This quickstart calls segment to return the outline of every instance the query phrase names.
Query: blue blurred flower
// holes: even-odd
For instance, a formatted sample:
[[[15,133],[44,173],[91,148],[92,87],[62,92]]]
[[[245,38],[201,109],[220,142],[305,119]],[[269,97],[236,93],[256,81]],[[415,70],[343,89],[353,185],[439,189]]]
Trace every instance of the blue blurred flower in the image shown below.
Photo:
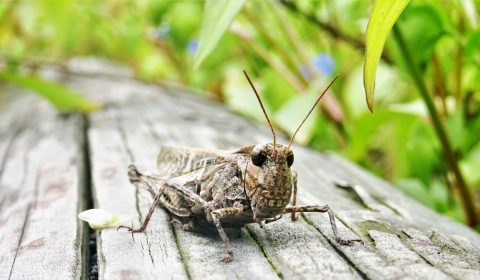
[[[314,57],[312,61],[312,64],[315,70],[319,71],[322,75],[327,76],[328,76],[334,71],[335,67],[335,62],[333,58],[330,54],[326,53],[320,53]]]
[[[186,48],[188,53],[192,55],[196,54],[195,53],[198,49],[199,43],[198,39],[191,39],[188,43]]]
[[[320,73],[323,76],[328,76],[332,74],[335,68],[335,62],[332,56],[327,53],[318,53],[310,62],[311,65],[315,71]],[[299,70],[300,70],[301,75],[308,81],[312,79],[314,75],[313,74],[315,73],[310,73],[309,69],[305,65],[301,65]]]

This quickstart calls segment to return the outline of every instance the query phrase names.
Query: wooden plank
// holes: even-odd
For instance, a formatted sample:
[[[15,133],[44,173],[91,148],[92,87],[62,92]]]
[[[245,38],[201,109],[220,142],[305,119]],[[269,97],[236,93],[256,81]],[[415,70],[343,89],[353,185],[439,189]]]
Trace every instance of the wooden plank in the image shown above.
[[[416,213],[408,213],[411,209],[404,209],[398,205],[410,205],[420,206],[395,190],[389,190],[390,197],[380,196],[376,191],[362,187],[367,182],[349,172],[345,172],[346,168],[338,168],[339,165],[334,162],[329,162],[330,157],[314,156],[308,155],[311,166],[323,166],[326,170],[312,169],[311,173],[320,172],[328,185],[333,186],[335,182],[343,181],[358,182],[363,185],[350,186],[351,189],[344,191],[345,197],[355,198],[364,205],[364,209],[349,210],[347,206],[335,200],[331,201],[334,208],[344,210],[336,212],[341,221],[360,235],[366,240],[371,240],[365,247],[354,250],[341,246],[335,246],[342,253],[369,277],[379,278],[425,277],[426,274],[432,279],[458,278],[458,275],[454,275],[442,267],[432,263],[419,254],[414,246],[410,246],[408,239],[401,231],[413,228],[421,228],[425,231],[429,228],[433,228],[424,224],[418,224],[410,218],[425,219],[422,215],[427,216],[433,214],[426,211]],[[324,217],[319,217],[312,214],[308,216],[312,223],[328,236],[331,229],[324,223],[328,220]],[[471,234],[470,230],[457,224],[458,229],[463,232]],[[478,266],[476,271],[470,271],[465,275],[476,275],[478,271]],[[307,193],[316,191],[306,184]],[[464,258],[473,258],[472,253],[463,255]],[[303,166],[304,171],[310,167]],[[440,220],[444,217],[435,217]],[[317,183],[317,188],[322,183]],[[378,263],[384,263],[380,267]]]
[[[466,236],[474,244],[480,244],[480,236],[478,233],[464,225],[453,221],[448,217],[438,214],[433,210],[417,202],[400,191],[387,182],[377,177],[365,170],[357,166],[334,154],[330,153],[324,158],[329,162],[328,166],[336,166],[342,173],[344,180],[352,183],[361,185],[362,188],[379,202],[399,215],[405,220],[408,220],[425,230],[436,229],[452,235]],[[355,178],[354,182],[348,178]]]
[[[159,278],[186,279],[187,274],[176,245],[175,239],[166,214],[159,211],[153,217],[151,225],[145,234],[138,234],[132,235],[126,232],[113,229],[106,229],[97,234],[97,249],[99,268],[99,279],[106,279],[118,278],[125,279],[154,279]],[[147,203],[137,201],[137,193],[133,186],[129,183],[126,171],[128,164],[132,161],[131,154],[124,133],[120,130],[112,110],[101,112],[93,114],[90,119],[89,137],[92,167],[93,191],[95,199],[95,207],[104,209],[113,213],[136,213],[138,209],[145,209]],[[142,142],[138,142],[139,147],[153,148]],[[130,133],[140,133],[138,130]]]
[[[457,279],[480,279],[480,254],[477,246],[468,243],[464,244],[445,234],[434,230],[427,232],[422,232],[416,229],[405,229],[403,232],[408,236],[405,239],[406,244],[420,256],[435,267],[439,267],[448,274]]]
[[[332,248],[324,236],[319,233],[316,229],[309,225],[301,218],[297,222],[292,222],[289,216],[285,216],[280,220],[271,224],[265,225],[263,229],[256,225],[249,225],[248,228],[259,242],[275,266],[282,274],[284,279],[295,279],[299,278],[306,279],[361,279],[362,277],[356,270],[339,255]]]
[[[53,275],[67,279],[85,277],[83,262],[85,245],[84,226],[78,222],[76,217],[83,204],[84,199],[79,191],[84,188],[84,164],[82,146],[82,120],[79,115],[59,118],[45,102],[35,98],[35,106],[28,102],[13,103],[15,107],[24,109],[12,110],[12,119],[17,119],[10,129],[15,132],[15,124],[29,115],[24,113],[28,109],[37,115],[30,119],[26,128],[19,132],[10,146],[0,181],[0,279],[16,279],[49,278]]]
[[[0,178],[2,175],[4,168],[11,146],[20,132],[34,113],[38,110],[38,106],[35,106],[36,99],[32,96],[20,91],[16,88],[7,85],[4,90],[0,104],[0,150]]]
[[[28,166],[26,163],[27,159],[28,151],[33,144],[33,140],[36,136],[33,132],[25,133],[18,136],[17,139],[10,148],[11,152],[5,162],[3,174],[9,174],[2,177],[0,183],[1,188],[0,197],[0,247],[2,252],[0,255],[0,279],[8,279],[10,276],[24,228],[26,219],[28,214],[27,210],[31,202],[34,191],[34,185],[30,183],[30,185],[26,185],[26,179],[29,175]]]

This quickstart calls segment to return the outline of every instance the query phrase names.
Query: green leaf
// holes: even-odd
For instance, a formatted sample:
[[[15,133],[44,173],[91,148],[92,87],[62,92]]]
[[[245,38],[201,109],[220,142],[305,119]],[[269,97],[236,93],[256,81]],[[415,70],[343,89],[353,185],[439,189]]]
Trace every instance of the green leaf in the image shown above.
[[[298,127],[307,113],[309,108],[315,103],[317,95],[302,95],[292,98],[277,112],[272,116],[276,124],[290,135],[292,135]],[[315,129],[315,125],[318,119],[318,112],[313,112],[304,124],[296,136],[295,142],[305,145],[311,140]]]
[[[251,88],[240,71],[236,70],[238,68],[229,68],[233,70],[227,69],[224,74],[225,80],[222,90],[224,94],[224,98],[230,109],[246,116],[251,117],[261,122],[266,122],[266,121],[259,104]],[[255,86],[259,92],[263,101],[263,84],[259,81],[255,81]],[[264,103],[267,113],[271,112],[269,104],[265,101]]]
[[[421,65],[430,60],[431,57],[437,42],[445,32],[441,18],[437,11],[431,6],[424,5],[420,6],[416,6],[411,9],[407,9],[401,19],[401,28],[404,30],[404,38],[411,50],[415,50],[412,54],[414,59],[417,64]],[[406,20],[402,20],[404,16]]]
[[[404,178],[406,179],[401,179],[395,182],[396,187],[397,186],[404,192],[411,197],[422,203],[430,208],[435,208],[435,203],[434,199],[428,190],[428,187],[423,184],[420,180],[412,178]]]
[[[480,30],[476,30],[469,34],[467,43],[466,43],[464,51],[466,57],[468,58],[472,58],[477,51],[477,54],[480,49]]]
[[[194,57],[194,68],[198,68],[206,57],[212,52],[220,40],[222,36],[230,25],[234,18],[245,4],[246,0],[207,0],[205,3],[204,13],[200,37],[199,48]]]
[[[90,101],[80,96],[63,86],[59,84],[44,80],[37,77],[20,75],[11,73],[0,73],[0,79],[4,80],[15,85],[29,89],[46,99],[58,109],[62,111],[73,110],[79,110],[85,112],[93,111],[99,109],[101,105]]]
[[[193,1],[185,1],[175,5],[169,12],[170,22],[169,27],[170,29],[168,33],[174,44],[176,48],[183,50],[188,44],[190,40],[194,39],[197,29],[200,24],[202,20],[201,15],[201,3]]]
[[[480,190],[480,172],[477,171],[480,170],[480,142],[470,151],[460,163],[460,166],[462,173],[469,184],[476,187],[476,190]]]
[[[261,76],[264,87],[262,91],[262,95],[264,103],[268,103],[271,107],[273,111],[280,109],[288,100],[296,95],[296,90],[276,72],[270,68],[265,68],[262,72]]]
[[[385,133],[389,130],[400,130],[395,133],[398,134],[404,134],[405,132],[417,117],[406,113],[387,110],[381,110],[373,116],[368,114],[363,115],[355,121],[355,123],[349,126],[349,135],[352,135],[347,151],[347,154],[349,158],[356,161],[360,161],[368,156],[368,150],[377,145],[382,147],[394,141],[390,136],[386,136]]]
[[[448,136],[453,149],[456,150],[461,151],[462,147],[466,147],[465,143],[467,139],[466,140],[467,133],[467,129],[465,122],[463,109],[460,109],[453,112],[448,115],[445,122],[445,126],[448,132]]]
[[[390,31],[398,17],[410,1],[411,0],[398,0],[394,1],[388,0],[376,0],[367,26],[366,37],[366,50],[364,70],[364,85],[367,103],[369,110],[373,113],[373,100],[375,85],[375,76],[377,67],[385,41]]]
[[[397,71],[393,66],[380,62],[377,67],[377,72],[375,86],[376,105],[382,105],[382,108],[388,108],[391,104],[402,103],[409,91],[409,84],[400,76],[399,76]],[[363,79],[363,65],[357,65],[350,73],[342,89],[343,95],[343,99],[346,109],[350,116],[355,120],[362,117],[368,110],[366,107],[358,105],[365,101],[364,96],[359,95],[358,89],[362,87]],[[396,85],[393,88],[392,85]],[[420,105],[424,106],[423,103]]]
[[[443,169],[442,165],[444,161],[439,157],[440,147],[437,139],[433,130],[429,124],[424,121],[419,121],[414,123],[404,141],[405,151],[404,151],[408,164],[409,176],[414,177],[421,181],[426,186],[431,186],[433,174]]]
[[[301,123],[311,107],[315,102],[319,95],[325,87],[319,83],[312,83],[306,94],[296,96],[289,99],[273,116],[274,123],[282,129],[292,135]],[[317,111],[314,111],[306,121],[296,136],[295,142],[306,145],[312,139],[319,116]]]

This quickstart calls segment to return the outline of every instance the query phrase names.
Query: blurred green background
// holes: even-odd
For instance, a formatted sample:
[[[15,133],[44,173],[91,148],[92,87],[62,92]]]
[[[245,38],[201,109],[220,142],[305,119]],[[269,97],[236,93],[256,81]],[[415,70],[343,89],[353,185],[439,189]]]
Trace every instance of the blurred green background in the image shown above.
[[[0,74],[5,80],[32,87],[42,87],[42,80],[19,75],[20,68],[33,75],[39,66],[47,64],[63,65],[72,57],[98,57],[117,62],[132,69],[136,78],[147,81],[176,83],[194,88],[238,112],[262,122],[266,122],[242,72],[243,68],[249,72],[277,129],[291,135],[320,92],[336,74],[340,77],[301,131],[296,141],[320,150],[332,150],[356,162],[393,183],[409,195],[431,208],[472,226],[478,225],[479,210],[466,214],[465,205],[468,201],[480,209],[480,40],[479,17],[480,1],[411,1],[398,19],[396,25],[406,46],[411,50],[410,57],[406,58],[399,44],[399,36],[389,36],[377,71],[374,115],[368,111],[363,86],[363,65],[365,57],[365,32],[374,1],[248,1],[235,12],[233,22],[217,20],[204,10],[204,1],[0,1]],[[444,145],[432,123],[432,113],[425,108],[425,101],[419,93],[416,78],[423,82],[443,124],[458,167],[469,191],[468,197],[461,199],[458,180],[452,173],[444,153]],[[211,41],[212,51],[199,63],[199,45],[207,43],[211,34],[202,34],[202,24],[225,30],[217,44]],[[408,59],[413,62],[418,72],[412,72],[408,65]]]

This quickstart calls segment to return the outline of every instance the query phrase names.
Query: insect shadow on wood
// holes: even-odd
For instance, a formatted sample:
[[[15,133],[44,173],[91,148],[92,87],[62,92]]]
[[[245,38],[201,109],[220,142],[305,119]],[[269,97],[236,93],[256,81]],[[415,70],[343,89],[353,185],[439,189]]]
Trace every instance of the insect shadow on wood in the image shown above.
[[[229,227],[240,228],[249,223],[257,223],[261,226],[279,220],[283,214],[291,214],[291,221],[297,220],[296,213],[319,212],[328,214],[335,240],[342,245],[352,245],[356,242],[363,243],[360,239],[345,240],[340,237],[336,226],[334,213],[328,205],[296,206],[297,188],[297,173],[291,169],[294,159],[294,154],[290,148],[298,131],[338,76],[334,78],[318,98],[296,130],[287,145],[277,144],[273,127],[259,95],[247,73],[243,71],[254,92],[272,132],[273,143],[249,145],[232,152],[216,150],[185,147],[161,147],[157,160],[157,173],[142,170],[131,164],[128,169],[128,175],[131,183],[137,187],[147,189],[152,195],[154,199],[140,227],[136,228],[121,225],[116,229],[125,228],[132,233],[145,231],[151,217],[158,204],[172,214],[172,222],[187,230],[215,226],[225,245],[228,255],[220,260],[224,262],[232,262],[234,254],[224,228]]]

